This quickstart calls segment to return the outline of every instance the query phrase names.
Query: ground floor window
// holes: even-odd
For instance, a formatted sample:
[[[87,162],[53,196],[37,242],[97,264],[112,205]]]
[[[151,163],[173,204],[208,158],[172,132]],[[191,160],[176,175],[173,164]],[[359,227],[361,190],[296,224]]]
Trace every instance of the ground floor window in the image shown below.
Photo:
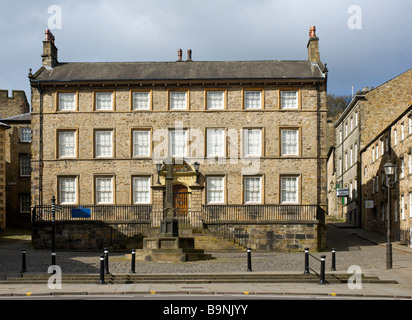
[[[207,180],[207,203],[210,204],[223,204],[224,202],[224,192],[225,188],[224,177],[208,177]]]
[[[151,201],[150,193],[151,191],[151,181],[150,177],[134,177],[133,180],[133,200],[134,204],[149,204]]]
[[[112,204],[113,202],[113,177],[97,177],[95,180],[96,202],[96,204]]]
[[[290,177],[282,177],[281,180],[281,203],[298,203],[298,177],[292,176],[293,177],[288,176]]]
[[[262,202],[262,177],[245,177],[244,180],[244,201],[246,204],[257,203],[257,204]]]

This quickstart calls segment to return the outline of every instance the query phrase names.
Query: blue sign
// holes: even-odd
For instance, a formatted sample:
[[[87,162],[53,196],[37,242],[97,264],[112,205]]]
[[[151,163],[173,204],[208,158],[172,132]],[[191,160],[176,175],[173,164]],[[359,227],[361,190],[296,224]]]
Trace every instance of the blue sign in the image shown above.
[[[81,206],[77,209],[73,209],[71,210],[72,216],[72,218],[91,218],[91,209],[86,209]]]

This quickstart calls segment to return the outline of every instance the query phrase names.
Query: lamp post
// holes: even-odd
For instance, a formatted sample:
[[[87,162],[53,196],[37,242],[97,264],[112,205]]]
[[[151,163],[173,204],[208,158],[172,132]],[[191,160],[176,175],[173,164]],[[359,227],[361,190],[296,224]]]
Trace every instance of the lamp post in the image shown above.
[[[194,166],[196,173],[196,182],[194,183],[199,184],[199,176],[200,164],[199,162],[195,162],[194,165]]]
[[[160,172],[162,168],[163,164],[161,163],[157,163],[156,165],[158,177],[157,184],[160,185]]]
[[[392,269],[392,245],[390,239],[391,217],[391,178],[394,173],[395,167],[396,166],[389,161],[383,165],[385,172],[385,173],[388,178],[388,213],[387,234],[386,255],[386,269]]]

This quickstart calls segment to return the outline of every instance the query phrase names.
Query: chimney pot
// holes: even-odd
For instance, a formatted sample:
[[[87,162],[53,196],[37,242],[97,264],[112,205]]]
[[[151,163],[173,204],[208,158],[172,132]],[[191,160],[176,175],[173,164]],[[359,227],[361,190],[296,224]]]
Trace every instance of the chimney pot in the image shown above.
[[[316,37],[316,28],[317,27],[313,26],[310,28],[309,37],[311,38]]]
[[[179,49],[178,52],[178,61],[182,61],[182,49]]]
[[[192,51],[193,50],[189,49],[187,51],[187,57],[188,55],[187,61],[192,61]]]

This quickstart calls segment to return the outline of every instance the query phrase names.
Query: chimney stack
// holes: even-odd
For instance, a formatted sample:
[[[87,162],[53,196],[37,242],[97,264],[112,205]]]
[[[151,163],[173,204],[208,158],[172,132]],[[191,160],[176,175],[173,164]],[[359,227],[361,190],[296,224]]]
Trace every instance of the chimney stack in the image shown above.
[[[177,62],[179,62],[183,61],[182,58],[182,49],[179,49],[178,52],[178,58]]]
[[[316,28],[317,27],[313,26],[310,28],[309,37],[309,41],[307,45],[308,51],[308,60],[312,62],[320,62],[319,43],[319,39],[316,35]]]
[[[45,41],[43,41],[42,65],[47,68],[53,68],[58,62],[58,50],[55,45],[54,42],[55,42],[55,38],[53,34],[51,33],[49,29],[48,28],[45,32]]]
[[[187,61],[190,62],[192,61],[192,51],[193,50],[189,49],[187,51],[187,57],[188,55]]]

